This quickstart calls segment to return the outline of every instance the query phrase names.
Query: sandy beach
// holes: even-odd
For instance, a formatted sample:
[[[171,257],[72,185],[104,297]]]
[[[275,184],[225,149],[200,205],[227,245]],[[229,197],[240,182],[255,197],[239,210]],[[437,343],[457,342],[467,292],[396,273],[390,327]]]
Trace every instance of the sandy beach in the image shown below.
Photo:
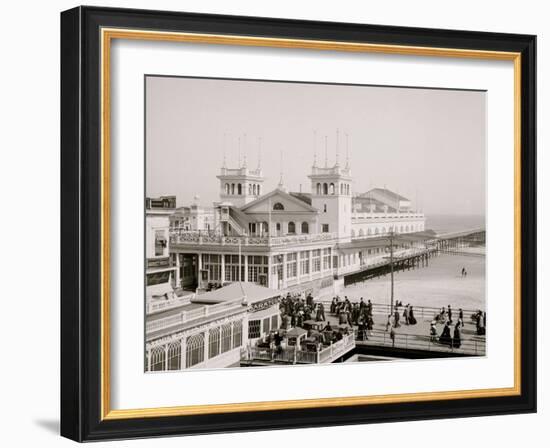
[[[430,259],[429,267],[395,273],[394,294],[395,299],[414,306],[445,307],[450,304],[454,308],[472,309],[485,308],[485,268],[486,258],[482,256],[475,256],[443,254]],[[340,295],[346,295],[353,301],[358,301],[362,296],[366,301],[369,297],[374,303],[389,303],[390,293],[390,275],[351,286],[345,288]],[[467,273],[466,277],[461,276],[461,268],[466,267]]]

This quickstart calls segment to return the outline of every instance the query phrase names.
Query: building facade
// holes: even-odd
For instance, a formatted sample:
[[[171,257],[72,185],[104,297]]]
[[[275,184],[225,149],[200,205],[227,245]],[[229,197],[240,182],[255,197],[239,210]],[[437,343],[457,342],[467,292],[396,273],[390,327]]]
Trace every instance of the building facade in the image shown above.
[[[277,188],[268,192],[264,192],[264,180],[261,168],[251,170],[245,165],[232,169],[222,166],[219,176],[220,198],[207,212],[196,204],[197,223],[202,222],[202,226],[180,228],[172,226],[170,232],[170,249],[173,265],[177,267],[177,284],[185,289],[205,288],[209,285],[236,282],[249,282],[284,291],[306,291],[317,295],[337,291],[345,275],[383,262],[388,252],[388,235],[421,235],[425,230],[425,218],[423,213],[413,210],[411,201],[386,189],[376,188],[365,193],[354,194],[353,179],[349,163],[341,167],[338,161],[332,166],[319,167],[314,162],[309,176],[311,193],[290,192],[285,188],[282,177]],[[394,244],[394,250],[408,251],[417,244],[413,238]],[[209,216],[207,228],[198,216],[202,211]]]
[[[272,330],[276,330],[280,327],[279,304],[280,295],[279,291],[260,286],[252,283],[236,282],[219,289],[187,298],[178,305],[170,309],[160,309],[146,315],[146,334],[145,371],[160,371],[202,368],[221,368],[239,365],[243,351]]]

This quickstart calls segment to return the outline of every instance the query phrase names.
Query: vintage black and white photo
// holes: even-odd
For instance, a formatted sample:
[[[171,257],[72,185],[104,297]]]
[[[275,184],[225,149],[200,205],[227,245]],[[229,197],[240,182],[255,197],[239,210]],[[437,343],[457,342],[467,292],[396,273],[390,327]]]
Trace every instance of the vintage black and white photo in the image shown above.
[[[145,372],[265,366],[284,366],[412,359],[486,356],[487,329],[486,298],[486,91],[274,81],[152,76],[145,76],[145,280],[144,291],[145,325]]]

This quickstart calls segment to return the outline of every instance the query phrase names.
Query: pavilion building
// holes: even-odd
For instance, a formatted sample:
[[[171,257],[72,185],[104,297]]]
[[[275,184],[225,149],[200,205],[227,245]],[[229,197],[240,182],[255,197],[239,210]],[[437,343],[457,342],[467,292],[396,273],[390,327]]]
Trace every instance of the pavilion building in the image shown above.
[[[282,174],[279,184],[274,190],[264,191],[264,177],[260,166],[252,171],[245,163],[236,168],[227,168],[224,163],[217,178],[219,182],[219,199],[208,212],[208,228],[199,226],[182,228],[172,224],[170,231],[170,252],[173,265],[177,267],[175,285],[190,289],[207,288],[209,284],[222,284],[237,282],[248,282],[283,291],[311,292],[315,295],[335,293],[343,284],[345,276],[383,262],[387,256],[389,232],[409,235],[407,242],[398,244],[394,249],[406,251],[416,244],[421,244],[425,230],[425,215],[413,209],[410,200],[384,188],[374,188],[367,192],[356,194],[353,189],[353,179],[349,161],[342,167],[337,160],[333,166],[318,167],[315,161],[308,176],[310,183],[310,193],[289,192],[284,185]],[[200,221],[200,206],[195,202],[196,221]]]

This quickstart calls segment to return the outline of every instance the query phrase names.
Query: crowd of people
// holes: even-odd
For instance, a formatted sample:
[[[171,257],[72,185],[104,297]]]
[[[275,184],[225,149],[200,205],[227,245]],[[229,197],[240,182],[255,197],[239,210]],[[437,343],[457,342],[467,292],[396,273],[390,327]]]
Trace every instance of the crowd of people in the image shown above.
[[[280,328],[271,330],[268,334],[263,335],[255,344],[260,348],[270,348],[273,356],[287,349],[298,350],[306,352],[320,350],[324,347],[342,340],[344,336],[354,330],[341,325],[332,325],[327,321],[323,303],[315,303],[312,294],[289,294],[283,296],[279,304],[281,319]],[[304,329],[304,333],[299,337],[292,336],[290,330],[294,328]]]
[[[405,307],[401,301],[396,301],[394,307],[393,314],[389,314],[387,319],[386,326],[386,332],[391,328],[399,328],[401,325],[401,321],[405,325],[417,325],[417,320],[414,315],[414,311],[413,307],[409,302]],[[403,312],[401,314],[401,308],[403,308]],[[403,316],[403,321],[400,320]]]
[[[291,295],[289,292],[281,301],[279,306],[281,315],[282,328],[287,329],[291,327],[303,327],[305,321],[309,320],[322,321],[326,321],[324,306],[322,303],[314,303],[313,297],[310,293],[306,295],[305,300],[301,294]]]
[[[330,309],[331,314],[338,316],[339,324],[346,324],[351,327],[356,326],[358,327],[357,339],[362,340],[367,340],[369,335],[373,330],[374,326],[373,309],[373,305],[370,299],[367,302],[361,297],[359,302],[351,302],[346,295],[343,300],[338,295],[332,298]]]
[[[352,331],[357,326],[357,340],[368,340],[373,333],[374,327],[374,319],[373,304],[369,298],[366,302],[362,297],[357,301],[352,301],[345,295],[343,299],[338,296],[334,296],[331,302],[329,312],[337,317],[339,329],[347,327]],[[319,302],[315,303],[312,295],[288,294],[281,301],[280,306],[282,322],[281,328],[286,329],[293,327],[304,327],[304,321],[326,322],[325,309],[323,303]],[[430,341],[454,348],[460,348],[462,344],[462,330],[464,326],[464,312],[462,308],[454,309],[450,305],[443,307],[434,317],[429,328]],[[388,314],[385,326],[385,331],[390,333],[391,340],[395,340],[395,330],[403,325],[409,326],[417,324],[414,308],[410,303],[404,304],[398,300],[394,305],[392,313]],[[476,323],[477,335],[485,335],[486,313],[480,310],[470,316],[472,321]],[[439,333],[437,325],[443,325],[443,329]],[[329,322],[328,329],[332,330]]]

